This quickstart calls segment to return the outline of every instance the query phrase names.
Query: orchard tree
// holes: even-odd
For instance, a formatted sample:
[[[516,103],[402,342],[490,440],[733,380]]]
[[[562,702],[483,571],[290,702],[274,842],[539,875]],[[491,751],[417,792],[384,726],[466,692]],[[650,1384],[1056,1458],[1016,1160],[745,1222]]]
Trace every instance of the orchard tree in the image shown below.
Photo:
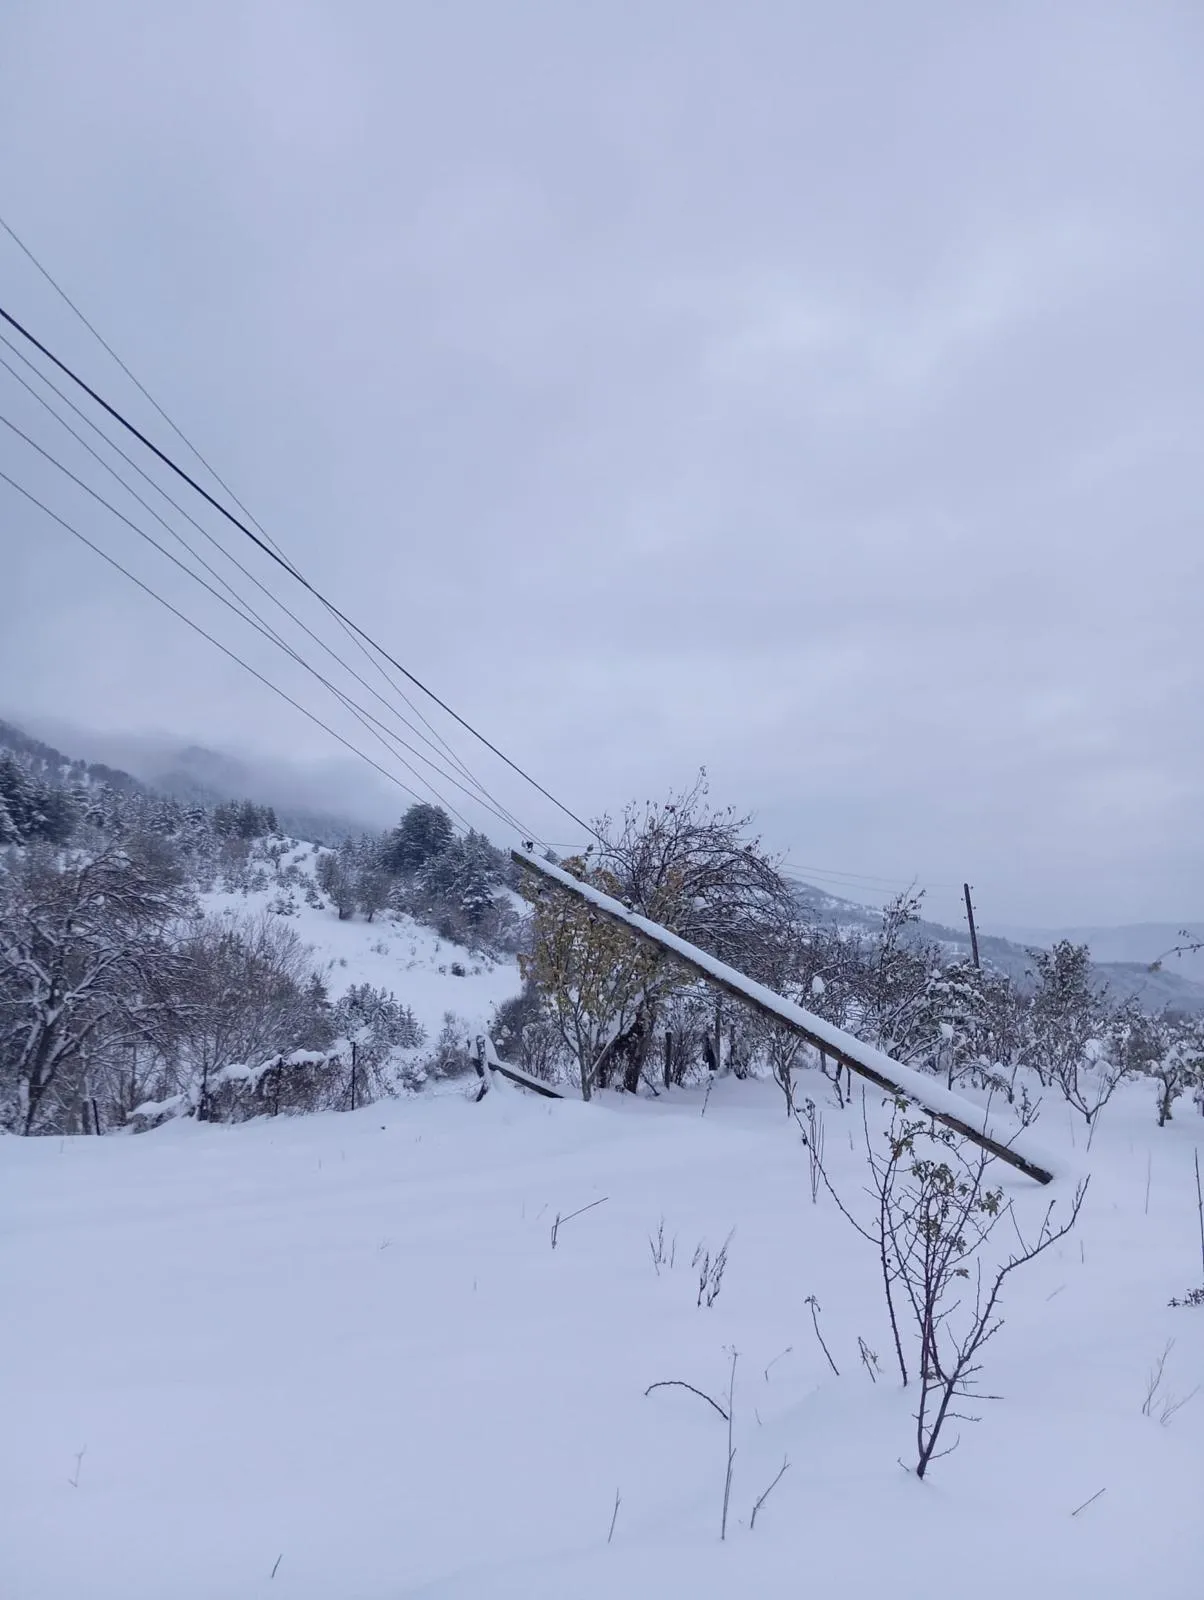
[[[569,1053],[578,1064],[582,1098],[589,1102],[596,1087],[605,1087],[610,1077],[610,1063],[619,1041],[631,1030],[657,976],[660,962],[656,952],[564,890],[551,885],[537,889],[532,918],[531,953],[519,956],[523,978],[537,987]],[[614,876],[578,857],[562,863],[565,871],[605,893],[614,896],[620,887]]]
[[[1043,1086],[1056,1086],[1070,1105],[1090,1124],[1129,1070],[1123,1044],[1134,1008],[1114,1006],[1105,986],[1098,983],[1092,973],[1089,948],[1064,939],[1047,951],[1032,951],[1036,987],[1029,1010],[1029,1037],[1021,1060],[1036,1072]]]
[[[715,811],[708,806],[705,774],[690,789],[663,802],[629,806],[617,824],[605,817],[595,826],[599,842],[564,868],[688,941],[757,978],[771,981],[781,968],[784,931],[797,917],[794,900],[774,861],[748,833],[748,820],[731,810]],[[624,1089],[634,1093],[645,1070],[650,1046],[671,996],[699,988],[666,953],[642,943],[571,896],[539,889],[528,969],[563,1027],[566,1044],[581,1064],[583,1093],[620,1072]],[[721,1005],[718,1001],[710,1051],[718,1066],[722,1050]],[[676,1075],[670,1059],[667,1077]]]

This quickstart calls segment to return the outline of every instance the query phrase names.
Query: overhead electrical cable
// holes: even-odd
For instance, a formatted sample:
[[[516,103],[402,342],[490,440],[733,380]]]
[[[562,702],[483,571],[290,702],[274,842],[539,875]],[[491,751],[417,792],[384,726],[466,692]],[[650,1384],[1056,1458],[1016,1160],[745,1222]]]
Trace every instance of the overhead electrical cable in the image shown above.
[[[86,394],[224,518],[319,601],[331,615],[341,620],[453,720],[572,821],[594,837],[601,838],[596,830],[462,716],[334,604],[263,538],[237,517],[151,440],[117,408],[106,400],[8,311],[0,305],[0,317]]]
[[[421,783],[469,830],[472,824],[394,747],[394,741],[432,767],[440,776],[504,823],[522,833],[522,828],[466,787],[457,779],[388,730],[383,723],[333,684],[260,619],[246,613],[119,510],[4,416],[0,414],[0,421],[98,503],[196,582],[220,603],[230,609],[257,632],[284,651],[289,657],[335,695],[408,771]]]
[[[322,648],[411,732],[434,750],[439,749],[407,719],[282,601],[229,552],[165,490],[136,463],[43,374],[39,372],[1,333],[0,340],[109,446],[222,554],[312,639]],[[0,364],[124,489],[224,588],[262,631],[266,630],[273,640],[310,671],[308,664],[225,577],[214,568],[154,507],[150,505],[110,462],[106,461],[33,386],[0,355]],[[508,811],[475,779],[470,778],[479,793],[473,794],[428,756],[417,750],[390,730],[385,730],[418,759],[459,787],[479,804],[513,828],[520,836],[531,837],[531,830]],[[366,715],[378,728],[385,726],[346,695],[344,691],[321,678],[322,682],[348,707],[367,728]],[[22,433],[24,438],[63,471],[68,471],[61,463]],[[89,493],[94,492],[68,472],[69,476]],[[14,431],[20,433],[11,422],[1,418]],[[134,529],[144,536],[141,529]]]
[[[253,573],[128,454],[51,379],[29,360],[6,335],[0,332],[0,342],[119,457],[160,495],[242,574],[329,655],[336,661],[422,742],[437,750],[441,748],[487,799],[496,799],[464,765],[444,739],[436,733],[437,745],[417,728],[313,630],[270,588]],[[0,364],[97,459],[102,460],[41,394],[1,356]],[[414,712],[425,725],[430,726],[419,711]],[[414,709],[412,702],[402,695],[407,705]],[[110,464],[102,461],[107,470],[114,472]],[[183,538],[175,529],[174,537]]]
[[[382,766],[230,649],[96,544],[0,468],[0,479],[46,515],[185,624],[343,746],[359,757],[417,802],[423,803],[423,797]]]
[[[24,240],[4,217],[0,215],[0,225],[41,276],[105,351],[178,439],[253,525],[283,558],[285,553],[280,545],[254,516],[229,485],[157,400]],[[350,625],[341,617],[336,619],[338,625],[380,675],[386,686],[399,695],[429,731],[454,764],[474,783],[478,781],[449,742],[428,720],[422,712],[391,677],[379,660],[356,635]]]

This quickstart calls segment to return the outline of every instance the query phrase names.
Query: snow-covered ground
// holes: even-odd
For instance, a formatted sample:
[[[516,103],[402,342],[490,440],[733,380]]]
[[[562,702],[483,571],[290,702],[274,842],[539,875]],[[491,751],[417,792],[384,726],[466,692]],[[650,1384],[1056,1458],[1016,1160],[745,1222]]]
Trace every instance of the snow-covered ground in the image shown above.
[[[1181,1399],[1204,1380],[1204,1311],[1166,1305],[1201,1279],[1191,1153],[1204,1131],[1193,1111],[1157,1130],[1146,1085],[1112,1102],[1090,1150],[1051,1106],[1039,1128],[1069,1174],[1094,1175],[1080,1229],[1012,1281],[1003,1329],[986,1355],[981,1422],[959,1425],[961,1444],[922,1484],[900,1467],[912,1454],[911,1397],[893,1378],[875,1257],[823,1194],[812,1204],[805,1154],[770,1085],[720,1080],[705,1112],[694,1091],[652,1101],[545,1102],[511,1089],[475,1105],[460,1095],[379,1104],[356,1113],[212,1127],[178,1122],[138,1138],[0,1141],[0,1593],[8,1600],[232,1600],[260,1594],[331,1600],[522,1597],[527,1600],[846,1596],[1195,1600],[1204,1590],[1204,1393],[1166,1421],[1141,1414],[1150,1370],[1171,1339],[1162,1396]],[[828,1164],[837,1189],[854,1198],[864,1170],[859,1112],[826,1107]],[[727,1542],[719,1542],[728,1430],[707,1403],[678,1387],[645,1392],[657,1380],[683,1379],[725,1402],[734,1348],[734,1466]],[[726,1273],[714,1306],[697,1306],[696,1245],[720,1246],[734,1227]],[[1024,1226],[1034,1227],[1051,1194],[1001,1169]],[[648,1242],[662,1222],[677,1258],[656,1268]],[[858,1335],[882,1358],[876,1384],[858,1358]],[[833,1374],[812,1330],[810,1295],[840,1376]],[[787,1458],[791,1464],[750,1528],[752,1507]],[[556,1216],[593,1206],[551,1233]]]

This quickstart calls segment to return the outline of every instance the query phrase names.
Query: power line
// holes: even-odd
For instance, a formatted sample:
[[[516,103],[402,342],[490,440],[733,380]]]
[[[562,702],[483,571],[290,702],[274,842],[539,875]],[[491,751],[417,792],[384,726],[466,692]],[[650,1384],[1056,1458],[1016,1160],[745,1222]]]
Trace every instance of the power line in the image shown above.
[[[469,830],[471,823],[395,748],[397,743],[431,767],[443,778],[506,825],[514,828],[521,836],[525,831],[522,826],[468,789],[454,777],[388,730],[377,718],[327,679],[249,608],[239,609],[244,603],[236,593],[234,602],[221,594],[177,557],[4,416],[0,414],[0,421],[77,486],[239,617],[275,645],[331,692],[383,746]],[[127,484],[123,484],[139,503],[162,523],[168,532],[175,532]],[[220,577],[185,543],[185,548],[220,581]]]
[[[365,761],[389,781],[421,804],[423,799],[398,778],[357,747],[186,615],[50,508],[36,496],[0,469],[0,479],[139,588],[229,658],[345,747]]]
[[[150,392],[62,286],[4,217],[0,215],[0,225],[42,277],[92,335],[169,428],[255,527],[280,555],[284,554],[279,542],[268,533],[208,460]],[[365,658],[377,671],[388,688],[399,695],[434,737],[457,768],[487,796],[492,799],[449,742],[440,734],[358,638],[345,620],[337,618],[340,628],[356,645]]]
[[[438,744],[433,743],[352,667],[272,590],[260,580],[111,438],[44,373],[40,370],[1,332],[0,342],[119,457],[165,500],[258,589],[422,742],[434,749],[441,748],[486,799],[497,801],[459,758],[451,746],[432,729]],[[0,364],[91,454],[133,494],[129,484],[86,443],[42,395],[1,356]],[[427,727],[431,726],[403,692],[395,690]],[[191,549],[177,530],[171,529],[173,535]],[[233,593],[237,593],[225,578],[218,578]],[[387,686],[393,687],[385,674]]]
[[[787,855],[782,862],[793,871],[846,884],[859,884],[870,888],[899,889],[919,883],[930,889],[960,887],[951,883],[923,880],[917,875],[907,878],[885,878],[876,876],[816,867],[799,864]]]
[[[467,774],[479,793],[473,793],[429,757],[389,730],[373,715],[310,666],[299,654],[233,586],[192,546],[184,535],[170,525],[162,515],[143,498],[112,464],[104,460],[100,455],[42,395],[0,355],[0,364],[107,472],[206,570],[228,591],[240,608],[239,615],[284,650],[308,671],[312,672],[357,718],[379,741],[417,777],[418,773],[376,729],[383,729],[405,749],[475,801],[522,836],[532,837],[532,831],[496,800],[477,779]],[[283,602],[251,573],[166,491],[152,479],[90,419],[86,417],[54,383],[29,363],[4,335],[0,333],[0,342],[5,345],[78,416],[136,472],[155,490],[245,576],[270,599],[297,625],[385,707],[391,716],[395,717],[418,738],[435,750],[434,745],[381,695],[371,685]],[[120,513],[73,474],[60,462],[48,452],[44,450],[7,419],[0,417],[2,421],[88,493],[120,518]],[[467,828],[471,825],[444,798],[432,789],[438,799],[454,813]],[[150,538],[143,530],[124,519],[143,538]],[[186,567],[182,567],[192,578],[197,576]],[[162,549],[154,540],[149,539],[156,549]],[[168,558],[174,560],[169,552],[162,551]]]
[[[334,616],[342,621],[426,695],[435,704],[572,821],[591,835],[598,837],[593,828],[488,739],[331,602],[288,561],[222,504],[120,412],[100,395],[1,305],[0,317],[61,371],[156,457],[274,562],[311,593]]]

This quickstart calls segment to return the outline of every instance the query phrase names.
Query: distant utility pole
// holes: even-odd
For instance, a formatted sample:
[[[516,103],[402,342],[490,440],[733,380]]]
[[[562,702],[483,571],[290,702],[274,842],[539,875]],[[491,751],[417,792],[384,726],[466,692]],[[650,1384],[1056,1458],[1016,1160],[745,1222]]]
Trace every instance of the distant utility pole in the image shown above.
[[[968,882],[963,884],[966,910],[971,942],[973,962],[976,968],[980,969],[981,965],[978,939],[971,896],[971,888]]]

